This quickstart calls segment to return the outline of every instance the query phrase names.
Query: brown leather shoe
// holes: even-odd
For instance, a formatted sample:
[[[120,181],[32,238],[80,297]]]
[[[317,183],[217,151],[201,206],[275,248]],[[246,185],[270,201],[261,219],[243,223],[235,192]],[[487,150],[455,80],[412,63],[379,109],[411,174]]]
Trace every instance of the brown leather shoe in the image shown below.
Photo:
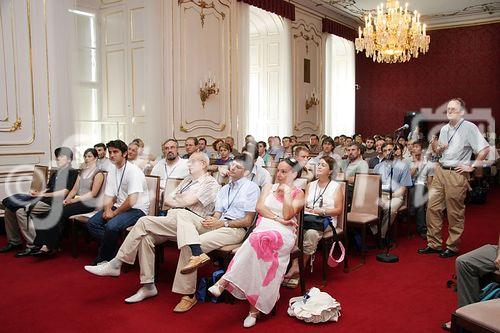
[[[202,255],[196,256],[191,256],[188,263],[185,267],[181,269],[180,273],[183,274],[188,274],[193,272],[210,261],[210,258],[204,253],[200,254]]]
[[[195,304],[196,306],[197,300],[195,296],[192,297],[192,298],[186,295],[181,298],[181,300],[176,306],[173,310],[173,311],[177,313],[181,313],[189,311]]]

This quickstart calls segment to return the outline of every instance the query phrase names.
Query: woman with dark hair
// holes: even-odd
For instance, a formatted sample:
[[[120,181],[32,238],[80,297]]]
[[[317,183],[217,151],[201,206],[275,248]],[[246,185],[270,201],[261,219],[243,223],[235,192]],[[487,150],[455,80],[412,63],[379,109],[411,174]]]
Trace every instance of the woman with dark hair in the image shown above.
[[[34,244],[41,249],[31,255],[41,257],[53,254],[55,249],[58,247],[62,231],[69,218],[74,215],[88,213],[94,211],[98,205],[97,201],[97,197],[100,192],[104,180],[104,176],[97,166],[97,150],[93,148],[87,148],[84,153],[84,163],[82,169],[75,182],[73,187],[64,199],[62,213],[59,219],[54,225],[47,229],[36,229],[36,236]]]
[[[255,325],[258,314],[262,312],[268,314],[273,308],[279,297],[279,288],[289,262],[291,252],[296,242],[297,215],[304,206],[304,193],[293,185],[294,180],[300,175],[301,165],[294,159],[288,158],[279,163],[276,175],[276,183],[265,185],[257,203],[256,209],[259,214],[256,227],[247,239],[237,251],[226,272],[216,284],[208,290],[215,296],[219,296],[225,289],[237,298],[249,302],[249,313],[243,324],[245,328]]]
[[[221,166],[222,165],[229,166],[229,164],[234,160],[231,156],[231,148],[229,144],[223,143],[219,146],[219,153],[220,157],[215,161],[215,165]]]
[[[303,248],[304,246],[304,263],[307,264],[312,255],[316,252],[317,246],[326,229],[331,230],[331,227],[324,228],[324,219],[328,219],[335,228],[337,225],[337,217],[341,213],[343,205],[343,197],[338,184],[334,179],[334,173],[336,161],[332,157],[326,156],[319,160],[316,171],[318,179],[308,184],[305,196],[304,233]],[[290,288],[296,288],[299,283],[298,275],[299,271],[298,260],[295,259],[282,284]]]
[[[259,141],[257,144],[258,153],[261,158],[266,166],[270,165],[271,157],[267,149],[267,145],[266,142],[262,141]]]
[[[214,151],[211,157],[211,158],[216,159],[220,158],[219,150],[220,146],[224,143],[224,140],[220,139],[216,139],[212,144],[212,147]]]
[[[394,146],[394,158],[399,160],[403,160],[403,156],[404,146],[400,143],[395,143]]]

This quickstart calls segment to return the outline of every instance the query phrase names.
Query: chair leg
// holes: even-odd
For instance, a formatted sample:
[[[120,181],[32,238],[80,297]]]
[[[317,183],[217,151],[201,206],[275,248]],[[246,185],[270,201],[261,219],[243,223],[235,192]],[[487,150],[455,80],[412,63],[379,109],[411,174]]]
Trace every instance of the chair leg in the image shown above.
[[[367,252],[366,245],[366,225],[363,225],[362,230],[362,236],[361,253],[361,260],[362,264],[365,264],[366,262],[366,250]]]
[[[305,294],[306,290],[305,282],[305,278],[304,269],[305,271],[303,254],[304,253],[300,252],[298,257],[299,269],[300,285],[302,294]]]
[[[326,286],[327,282],[327,276],[328,264],[327,266],[328,254],[329,242],[325,240],[323,240],[322,255],[322,276],[323,282],[322,287]]]
[[[345,250],[344,267],[344,271],[345,273],[349,272],[348,264],[349,254],[349,238],[347,232],[347,227],[346,230],[344,232],[344,238]]]
[[[71,236],[72,252],[72,256],[73,258],[77,258],[78,256],[78,244],[77,230],[76,221],[72,220],[70,220],[71,226],[70,231],[71,229]]]

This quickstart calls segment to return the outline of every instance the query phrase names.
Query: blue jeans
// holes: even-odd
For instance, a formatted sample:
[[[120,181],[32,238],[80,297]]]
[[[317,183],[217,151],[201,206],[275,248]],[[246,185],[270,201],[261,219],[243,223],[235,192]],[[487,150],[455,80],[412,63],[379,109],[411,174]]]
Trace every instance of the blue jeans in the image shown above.
[[[118,249],[117,243],[121,233],[130,226],[134,225],[140,217],[145,216],[144,212],[141,210],[132,208],[107,221],[102,218],[103,211],[100,211],[89,219],[87,226],[89,233],[101,242],[98,257],[98,261],[108,261],[115,257]],[[117,208],[113,207],[113,211]]]

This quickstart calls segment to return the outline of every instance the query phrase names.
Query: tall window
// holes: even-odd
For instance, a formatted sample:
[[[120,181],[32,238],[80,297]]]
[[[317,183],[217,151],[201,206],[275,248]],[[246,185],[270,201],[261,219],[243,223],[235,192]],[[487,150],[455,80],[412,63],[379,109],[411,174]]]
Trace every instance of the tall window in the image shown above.
[[[325,132],[327,135],[334,136],[342,134],[350,135],[354,134],[355,126],[355,56],[354,43],[343,38],[330,34],[327,39],[326,46],[326,78],[325,101]]]
[[[75,19],[78,42],[77,40],[78,53],[76,63],[77,86],[75,107],[77,111],[76,118],[76,127],[78,135],[79,148],[83,150],[88,147],[91,147],[101,139],[100,110],[100,84],[98,39],[97,22],[95,13],[81,10],[69,10],[75,15]],[[79,157],[83,151],[77,154]]]

